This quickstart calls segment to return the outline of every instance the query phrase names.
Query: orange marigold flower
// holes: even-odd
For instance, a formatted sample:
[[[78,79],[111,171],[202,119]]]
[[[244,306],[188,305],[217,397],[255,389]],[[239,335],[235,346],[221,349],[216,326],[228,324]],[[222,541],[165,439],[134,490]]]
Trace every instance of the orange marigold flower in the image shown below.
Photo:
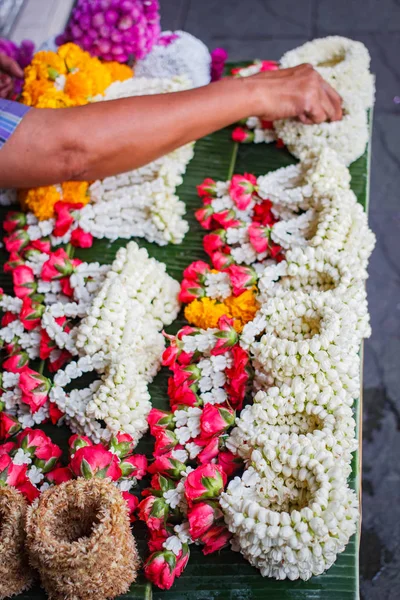
[[[67,75],[64,89],[64,93],[77,105],[82,105],[87,104],[88,100],[93,94],[93,87],[91,79],[82,71],[77,71]]]
[[[62,190],[62,200],[69,203],[78,203],[87,204],[90,199],[88,192],[89,182],[83,182],[69,181],[61,184]]]
[[[21,190],[19,193],[19,198],[23,208],[32,211],[39,220],[43,220],[51,218],[54,214],[54,206],[61,198],[61,191],[55,186],[44,186],[42,187],[34,188],[27,190]]]
[[[254,319],[255,315],[259,308],[259,305],[255,297],[255,292],[252,290],[247,290],[238,296],[231,296],[225,299],[225,303],[229,310],[232,317],[241,321],[243,327],[248,322]]]
[[[104,63],[105,68],[110,72],[111,77],[113,81],[124,81],[132,78],[134,73],[132,69],[128,66],[124,64],[114,61]]]
[[[64,62],[66,68],[69,72],[75,69],[80,69],[85,68],[88,63],[92,59],[89,53],[85,51],[77,45],[73,43],[66,43],[58,48],[57,54]]]
[[[25,82],[25,83],[22,95],[22,102],[28,106],[36,106],[40,98],[50,91],[54,89],[53,81],[52,83],[47,80],[41,79],[43,80],[34,80],[29,83]]]

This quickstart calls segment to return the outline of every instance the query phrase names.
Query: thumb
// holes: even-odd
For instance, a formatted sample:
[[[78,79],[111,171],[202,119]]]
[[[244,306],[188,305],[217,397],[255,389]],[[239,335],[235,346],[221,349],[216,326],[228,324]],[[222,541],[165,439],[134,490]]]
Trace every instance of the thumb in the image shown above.
[[[0,70],[1,70],[11,76],[19,78],[22,78],[24,74],[22,69],[15,60],[12,59],[5,54],[0,52]]]

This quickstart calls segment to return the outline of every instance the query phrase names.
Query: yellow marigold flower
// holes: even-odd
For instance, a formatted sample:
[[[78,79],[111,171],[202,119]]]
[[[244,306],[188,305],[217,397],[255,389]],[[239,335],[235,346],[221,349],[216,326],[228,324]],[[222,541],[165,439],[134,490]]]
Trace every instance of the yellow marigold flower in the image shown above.
[[[240,320],[244,326],[248,322],[254,319],[255,315],[259,308],[259,305],[255,297],[254,291],[250,290],[247,290],[238,296],[231,296],[225,299],[224,301],[230,312],[231,316]]]
[[[234,319],[234,328],[240,334],[245,324],[253,319],[259,307],[252,290],[247,290],[237,297],[231,296],[222,302],[217,301],[206,297],[194,300],[186,306],[184,311],[185,317],[190,324],[204,329],[217,327],[219,318],[224,315]]]
[[[64,89],[64,93],[77,105],[82,105],[87,104],[88,100],[93,94],[93,87],[91,79],[82,71],[77,71],[67,75]]]
[[[74,101],[70,98],[63,92],[53,87],[48,89],[44,94],[40,96],[35,104],[36,108],[62,108],[74,106]]]
[[[90,61],[84,68],[80,69],[90,79],[92,87],[92,92],[93,96],[99,94],[103,94],[112,82],[111,72],[96,58],[91,58]]]
[[[57,53],[50,51],[40,51],[35,54],[31,63],[31,66],[36,67],[40,70],[42,70],[44,66],[47,70],[47,74],[49,78],[54,80],[57,75],[67,74],[67,68],[64,59]]]
[[[128,66],[124,64],[119,63],[114,61],[104,63],[104,67],[109,71],[112,79],[112,81],[124,81],[132,78],[134,73],[132,69]]]
[[[72,181],[61,183],[62,191],[62,200],[69,203],[81,203],[85,205],[90,201],[90,197],[88,193],[89,182]]]
[[[34,80],[28,83],[26,81],[25,83],[22,95],[22,102],[28,106],[36,106],[40,98],[48,92],[54,89],[54,83],[47,80]]]
[[[61,198],[61,191],[55,186],[48,186],[44,187],[40,187],[27,190],[23,190],[19,192],[19,197],[22,207],[33,212],[39,220],[43,220],[51,218],[54,214],[54,206]]]
[[[91,59],[91,57],[89,53],[85,51],[77,45],[73,43],[66,43],[58,48],[57,55],[63,60],[66,67],[69,72],[75,69],[81,69],[86,68],[86,66]]]

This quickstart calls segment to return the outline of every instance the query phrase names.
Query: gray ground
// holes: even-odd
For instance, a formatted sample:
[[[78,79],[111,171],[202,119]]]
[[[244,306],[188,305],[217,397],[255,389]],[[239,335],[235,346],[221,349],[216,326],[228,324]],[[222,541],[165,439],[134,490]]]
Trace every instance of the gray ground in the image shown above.
[[[363,499],[363,519],[361,561],[361,591],[363,600],[394,600],[400,598],[400,553],[398,549],[400,538],[400,463],[396,459],[400,452],[400,213],[399,207],[400,177],[400,104],[395,103],[394,98],[400,95],[400,0],[160,0],[163,29],[184,29],[204,40],[210,49],[221,46],[228,50],[231,60],[258,58],[278,59],[283,52],[313,38],[333,34],[345,35],[365,42],[372,56],[372,69],[377,75],[377,100],[375,109],[372,154],[372,174],[370,204],[370,223],[379,240],[370,262],[368,286],[373,335],[365,344],[364,384]]]

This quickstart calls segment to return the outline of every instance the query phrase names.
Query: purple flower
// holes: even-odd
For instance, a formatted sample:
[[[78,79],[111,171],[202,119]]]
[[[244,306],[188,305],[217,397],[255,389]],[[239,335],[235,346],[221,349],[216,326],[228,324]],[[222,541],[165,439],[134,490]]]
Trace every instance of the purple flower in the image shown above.
[[[35,47],[34,43],[29,40],[23,40],[19,46],[13,42],[4,38],[0,38],[0,51],[16,61],[23,70],[32,60]],[[13,95],[18,96],[21,92],[23,84],[23,79],[15,79],[14,84]]]
[[[222,78],[225,66],[225,63],[228,57],[228,54],[226,50],[222,48],[217,48],[211,52],[211,57],[212,61],[211,66],[211,81],[217,81]]]
[[[65,31],[56,41],[59,45],[70,41],[79,45],[92,54],[106,60],[116,60],[120,62],[126,62],[132,53],[136,59],[141,59],[149,52],[160,37],[160,25],[159,4],[158,0],[78,0]]]

